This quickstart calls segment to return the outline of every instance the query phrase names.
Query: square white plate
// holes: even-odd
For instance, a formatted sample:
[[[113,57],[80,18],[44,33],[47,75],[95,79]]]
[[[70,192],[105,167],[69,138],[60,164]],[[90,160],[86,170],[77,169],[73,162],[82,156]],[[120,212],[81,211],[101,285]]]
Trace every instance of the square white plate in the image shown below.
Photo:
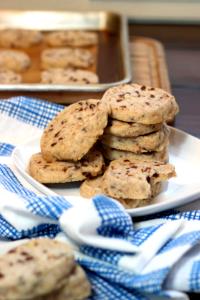
[[[169,155],[170,153],[170,163],[174,164],[176,169],[177,177],[171,179],[165,184],[163,186],[161,193],[154,199],[153,203],[146,206],[127,210],[128,213],[133,216],[139,216],[151,214],[176,207],[190,202],[200,197],[200,139],[194,137],[186,133],[171,127]],[[39,183],[30,176],[27,172],[27,165],[32,154],[40,152],[40,148],[39,146],[40,142],[39,139],[34,139],[19,147],[15,148],[13,155],[13,161],[16,167],[23,177],[39,191],[46,195],[58,194],[66,197],[76,205],[83,201],[89,201],[79,195],[79,188],[80,184],[76,183],[72,184],[61,184],[45,186]]]

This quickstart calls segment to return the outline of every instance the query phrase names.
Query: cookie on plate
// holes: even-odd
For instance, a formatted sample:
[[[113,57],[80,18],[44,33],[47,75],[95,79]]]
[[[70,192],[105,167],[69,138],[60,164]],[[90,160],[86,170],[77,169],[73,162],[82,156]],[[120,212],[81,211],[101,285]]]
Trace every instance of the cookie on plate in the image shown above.
[[[10,48],[25,48],[30,47],[34,45],[38,44],[42,41],[43,37],[42,33],[39,31],[34,30],[14,29],[6,29],[4,30],[0,30],[0,45],[1,47]]]
[[[155,151],[159,152],[163,150],[168,142],[169,130],[168,132],[167,126],[164,125],[159,131],[155,132],[145,135],[132,138],[133,137],[120,137],[112,135],[104,134],[101,141],[105,145],[115,149],[137,153],[142,153],[151,151]]]
[[[170,94],[161,89],[144,86],[136,84],[126,84],[114,87],[107,90],[102,97],[102,101],[107,103],[110,107],[110,116],[114,119],[129,122],[134,122],[144,124],[155,124],[162,123],[166,121],[175,116],[178,111],[178,106],[176,102],[174,97]]]
[[[54,160],[71,160],[76,161],[81,159],[92,147],[96,142],[99,137],[103,134],[104,129],[107,125],[108,113],[107,106],[102,103],[101,101],[93,99],[86,100],[80,101],[69,106],[59,113],[49,124],[45,130],[41,138],[41,151],[44,159],[50,162]]]
[[[67,278],[66,282],[62,288],[48,295],[44,296],[41,298],[33,299],[36,300],[82,300],[86,299],[90,296],[91,292],[91,286],[87,278],[85,273],[82,268],[78,265],[77,265],[74,270],[72,274]]]
[[[67,67],[86,68],[91,67],[95,62],[94,54],[90,51],[86,49],[60,48],[56,48],[52,49],[47,49],[42,52],[41,59],[41,65],[43,69],[58,68],[69,68]]]
[[[98,43],[98,37],[96,33],[94,32],[75,30],[67,30],[63,31],[55,31],[47,34],[45,38],[46,41],[49,46],[58,47],[66,46],[77,47],[81,47],[95,45]]]
[[[21,75],[14,72],[10,70],[0,70],[0,84],[17,84],[22,82],[22,78]]]
[[[98,177],[90,179],[86,179],[81,185],[80,188],[80,195],[83,197],[87,198],[91,198],[96,195],[102,193],[101,184],[102,186],[102,176],[98,176]]]
[[[42,71],[41,76],[41,83],[48,84],[95,84],[99,82],[98,75],[93,72],[85,70],[68,68],[69,69],[60,69],[54,68],[56,69],[48,69],[44,71]]]
[[[102,148],[102,152],[104,157],[109,160],[113,160],[117,159],[122,158],[132,159],[142,161],[155,161],[168,162],[169,158],[167,145],[164,147],[162,151],[158,152],[154,151],[141,153],[135,153],[128,151],[119,150],[108,147],[105,145],[103,145]]]
[[[104,167],[104,162],[102,154],[98,150],[93,150],[84,156],[81,160],[77,162],[67,161],[55,161],[49,163],[45,161],[40,153],[34,154],[31,158],[29,164],[29,171],[30,175],[38,181],[42,183],[64,183],[68,182],[81,181],[89,177],[93,177],[99,175],[102,171],[103,165]]]
[[[148,125],[136,123],[129,123],[112,119],[109,119],[108,125],[105,130],[105,133],[108,134],[116,136],[125,137],[136,137],[142,135],[143,135],[154,132],[160,130],[163,125],[164,124],[158,123],[160,124],[152,124]]]
[[[17,72],[21,72],[25,70],[30,66],[31,62],[30,58],[29,57],[25,52],[17,50],[2,50],[1,48],[0,53],[0,69],[4,70],[6,69],[11,70]]]
[[[73,252],[69,246],[63,243],[53,240],[45,238],[38,239],[34,239],[11,250],[0,258],[0,299],[7,299],[17,300],[22,299],[32,299],[51,292],[62,287],[68,277],[73,273],[75,265],[73,254]]]
[[[128,159],[119,159],[111,162],[103,176],[102,183],[102,189],[105,194],[114,198],[119,199],[138,199],[136,200],[145,199],[150,199],[154,196],[155,192],[154,185],[161,182],[166,180],[176,175],[174,167],[170,164],[166,164],[161,162],[141,162]]]

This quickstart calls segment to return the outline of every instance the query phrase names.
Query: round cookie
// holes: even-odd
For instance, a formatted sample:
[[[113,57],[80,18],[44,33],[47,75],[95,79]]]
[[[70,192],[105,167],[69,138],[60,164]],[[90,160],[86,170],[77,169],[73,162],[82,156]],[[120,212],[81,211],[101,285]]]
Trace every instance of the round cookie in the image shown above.
[[[64,183],[68,182],[81,181],[89,177],[93,177],[99,175],[102,171],[104,164],[103,156],[99,151],[93,150],[84,156],[81,160],[77,162],[67,161],[55,161],[49,163],[45,161],[40,153],[34,154],[31,158],[29,164],[29,171],[30,175],[38,181],[42,183]]]
[[[17,72],[21,72],[25,70],[30,66],[31,62],[29,56],[25,53],[21,51],[17,50],[2,50],[1,48],[0,53],[0,69],[6,69],[11,70]]]
[[[119,150],[128,151],[136,153],[141,153],[154,151],[159,152],[163,150],[168,142],[169,130],[168,132],[167,126],[163,126],[159,131],[151,133],[147,135],[139,136],[134,138],[126,137],[119,137],[112,135],[105,134],[102,138],[102,143],[111,148],[117,149]]]
[[[69,106],[62,111],[52,120],[44,131],[41,140],[41,151],[43,156],[45,160],[49,161],[53,161],[54,159],[61,160],[71,160],[76,161],[81,159],[92,147],[96,142],[98,138],[102,135],[105,128],[107,124],[108,115],[107,106],[102,103],[98,100],[92,99],[80,101]]]
[[[0,258],[0,272],[1,276],[0,285],[0,291],[1,299],[10,299],[14,300],[25,299],[32,299],[51,292],[62,287],[68,276],[73,272],[75,264],[73,252],[69,246],[63,243],[53,240],[45,238],[40,238],[38,239],[34,239],[11,250]]]
[[[41,83],[48,84],[93,84],[98,83],[98,76],[93,72],[85,70],[83,70],[68,68],[70,69],[48,69],[42,72],[41,75]]]
[[[102,183],[102,189],[105,194],[114,198],[119,199],[149,199],[153,197],[155,193],[153,186],[156,184],[176,175],[175,171],[174,166],[160,162],[142,162],[126,159],[119,159],[111,162],[103,176]]]
[[[14,72],[10,70],[0,70],[0,84],[16,84],[21,83],[22,79],[21,75]]]
[[[30,47],[39,43],[42,41],[43,37],[42,33],[39,31],[34,30],[14,29],[8,29],[4,30],[0,30],[0,45],[1,47],[10,48],[25,48]]]
[[[51,294],[38,299],[36,300],[82,300],[86,299],[90,296],[91,292],[91,286],[87,278],[85,273],[82,268],[78,265],[76,265],[76,266],[73,273],[67,278],[66,282],[62,288],[52,293]]]
[[[77,47],[82,47],[87,46],[96,45],[98,41],[98,37],[96,33],[87,31],[71,30],[67,30],[63,31],[58,31],[52,32],[46,35],[45,39],[47,43],[49,46],[58,47],[66,46]]]
[[[153,132],[160,130],[163,124],[162,123],[156,124],[152,124],[148,125],[136,123],[129,123],[112,119],[109,119],[108,125],[105,130],[105,133],[108,134],[123,137],[135,137]]]
[[[102,183],[102,176],[97,177],[92,179],[87,179],[81,184],[80,189],[80,195],[85,198],[91,198],[96,195],[102,193],[101,185]]]
[[[175,116],[178,111],[178,106],[176,102],[174,97],[170,94],[161,89],[157,88],[153,88],[136,84],[124,84],[124,85],[113,87],[107,90],[102,97],[102,101],[107,103],[110,107],[110,116],[114,119],[129,122],[133,122],[145,124],[155,124],[162,123]]]
[[[83,68],[87,68],[93,65],[95,61],[94,56],[92,52],[86,49],[60,48],[55,48],[53,49],[47,49],[42,52],[41,59],[41,64],[43,69],[58,68],[66,68],[70,67]]]
[[[129,151],[117,150],[103,145],[102,150],[103,155],[106,159],[111,160],[122,158],[132,159],[142,161],[155,161],[168,162],[169,158],[168,156],[168,152],[167,145],[162,151],[158,152],[154,151],[155,152],[136,153],[131,152]]]

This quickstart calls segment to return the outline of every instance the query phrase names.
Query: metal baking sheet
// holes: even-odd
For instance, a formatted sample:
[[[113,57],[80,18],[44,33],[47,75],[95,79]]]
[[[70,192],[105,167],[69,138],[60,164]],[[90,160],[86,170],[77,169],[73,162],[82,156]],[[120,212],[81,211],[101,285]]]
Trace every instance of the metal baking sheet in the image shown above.
[[[66,98],[66,91],[72,96],[70,102],[74,102],[76,98],[75,94],[83,97],[83,95],[96,95],[112,86],[128,82],[131,80],[131,70],[129,50],[128,32],[127,21],[126,17],[114,13],[102,12],[93,12],[81,13],[77,12],[33,11],[0,11],[0,30],[7,28],[34,29],[43,31],[43,33],[54,30],[64,30],[71,29],[96,31],[98,34],[98,40],[99,40],[96,51],[97,56],[96,69],[96,73],[99,75],[100,83],[87,85],[57,85],[37,83],[31,82],[31,79],[34,78],[34,73],[29,72],[29,82],[20,84],[10,85],[0,85],[0,89],[1,95],[8,96],[13,95],[13,93],[20,94],[26,94],[32,92],[32,95],[44,95],[48,99],[48,93],[53,93],[54,92]],[[36,52],[34,53],[27,51],[30,55],[37,56]],[[66,101],[62,100],[60,102],[64,103]],[[51,95],[54,97],[55,93]]]

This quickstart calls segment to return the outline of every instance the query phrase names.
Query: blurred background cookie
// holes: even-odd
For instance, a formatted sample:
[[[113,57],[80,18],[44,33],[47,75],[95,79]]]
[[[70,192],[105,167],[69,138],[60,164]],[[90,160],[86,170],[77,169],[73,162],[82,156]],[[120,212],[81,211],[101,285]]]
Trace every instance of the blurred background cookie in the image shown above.
[[[11,70],[16,72],[20,72],[24,71],[31,65],[31,61],[29,57],[25,52],[17,50],[9,50],[5,49],[7,50],[0,50],[0,69],[6,69]]]
[[[42,32],[34,30],[14,29],[7,29],[5,30],[0,30],[0,45],[1,47],[10,48],[26,48],[37,44],[41,42],[43,38]]]

